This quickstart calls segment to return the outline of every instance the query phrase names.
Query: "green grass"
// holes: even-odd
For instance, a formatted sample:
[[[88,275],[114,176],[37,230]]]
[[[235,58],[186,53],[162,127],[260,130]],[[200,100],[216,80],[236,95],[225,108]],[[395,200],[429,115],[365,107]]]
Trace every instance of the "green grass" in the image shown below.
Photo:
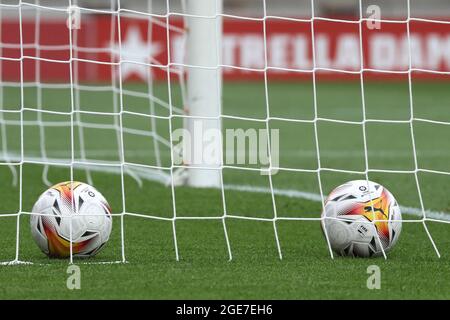
[[[437,257],[422,223],[404,223],[400,240],[385,262],[383,258],[361,259],[340,258],[331,259],[318,222],[296,221],[277,221],[277,226],[283,258],[279,261],[272,222],[226,219],[233,260],[229,261],[222,220],[176,220],[176,231],[180,260],[176,262],[172,222],[126,216],[124,222],[126,264],[94,264],[103,261],[121,260],[120,216],[115,218],[112,237],[106,248],[97,256],[88,260],[76,260],[82,271],[81,290],[70,291],[66,287],[68,261],[47,259],[32,241],[27,216],[20,216],[19,258],[23,261],[33,261],[34,265],[0,266],[0,298],[55,299],[133,298],[228,299],[316,299],[329,298],[361,299],[450,298],[450,245],[448,224],[430,222],[426,224],[442,256]],[[409,123],[381,123],[367,122],[366,129],[369,169],[408,171],[416,169]],[[318,120],[317,125],[322,168],[358,171],[365,171],[363,126]],[[280,130],[280,168],[314,170],[318,167],[314,124],[271,120],[269,126]],[[349,82],[338,83],[318,82],[318,118],[359,122],[363,119],[359,83]],[[46,188],[41,178],[44,166],[27,162],[22,167],[22,201],[18,187],[11,186],[12,174],[7,166],[0,166],[0,214],[30,211],[35,200]],[[381,83],[371,82],[365,86],[366,119],[407,120],[411,117],[408,88],[404,82]],[[450,126],[414,121],[414,130],[418,164],[421,169],[450,172]],[[269,83],[270,117],[310,120],[314,119],[312,88],[309,83]],[[124,179],[126,211],[162,217],[173,217],[171,189],[155,182],[144,180],[142,187],[128,174]],[[263,82],[224,84],[223,114],[263,119],[267,116]],[[450,94],[447,83],[431,83],[413,82],[414,114],[416,118],[450,121]],[[177,216],[223,216],[223,204],[220,190],[175,187]],[[225,190],[227,214],[271,219],[274,214],[271,194]],[[71,159],[70,115],[44,114],[46,151],[49,158]],[[116,130],[84,127],[86,158],[120,163]],[[424,204],[427,210],[450,212],[449,175],[419,172],[418,177]],[[401,205],[419,208],[420,204],[414,173],[370,172],[369,178],[383,184],[394,193]],[[134,164],[157,165],[152,138],[126,131],[124,135],[125,159],[130,170]],[[279,217],[320,217],[321,203],[293,197],[275,195],[276,212]],[[274,188],[319,193],[317,173],[281,170],[273,179]],[[123,210],[120,178],[118,174],[92,171],[94,184],[107,198],[116,213]],[[22,118],[26,121],[23,138],[24,156],[29,160],[41,157],[37,112],[25,111]],[[0,220],[0,262],[15,258],[17,217],[2,216]],[[113,112],[114,96],[110,91],[94,92],[82,91],[79,97],[80,108],[86,111]],[[7,148],[9,155],[20,155],[21,147],[19,113],[0,113],[5,121]],[[224,183],[268,187],[269,179],[255,171],[224,169]],[[71,110],[70,93],[67,89],[44,89],[41,104],[48,110],[67,112]],[[325,194],[344,181],[364,177],[360,174],[323,170],[320,177]],[[125,114],[122,120],[125,128],[150,132],[153,126],[149,118]],[[21,104],[19,90],[3,86],[3,109],[19,111]],[[124,110],[149,114],[148,99],[124,96]],[[367,290],[367,267],[375,264],[381,268],[381,290]],[[82,114],[78,120],[85,124],[113,126],[118,117]],[[49,166],[48,179],[54,183],[71,178],[69,167]],[[244,120],[224,119],[224,128],[260,128],[261,123]],[[37,108],[36,88],[26,88],[23,107]],[[169,121],[159,118],[153,128],[163,138],[168,139]],[[159,144],[162,166],[170,166],[169,148]],[[157,84],[154,91],[159,100],[168,101],[166,85]],[[80,158],[79,130],[74,126],[74,159]],[[181,106],[178,87],[174,85],[172,100],[175,106]],[[168,110],[156,103],[155,114],[168,117]],[[86,181],[85,170],[74,170],[74,179]],[[128,90],[145,92],[145,86],[129,85]],[[53,127],[50,122],[66,122],[65,126]],[[174,128],[182,126],[178,118],[172,124]],[[404,219],[417,219],[416,215],[404,215]]]

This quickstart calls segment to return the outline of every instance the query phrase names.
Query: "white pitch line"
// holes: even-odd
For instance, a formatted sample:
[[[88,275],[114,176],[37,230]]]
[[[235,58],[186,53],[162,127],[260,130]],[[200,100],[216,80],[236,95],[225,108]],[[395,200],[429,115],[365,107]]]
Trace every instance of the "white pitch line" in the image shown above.
[[[36,263],[25,261],[19,261],[13,260],[15,261],[10,261],[0,262],[0,266],[5,266],[22,265],[33,265]]]
[[[298,198],[316,202],[322,202],[322,197],[318,194],[309,192],[301,191],[290,189],[275,189],[274,187],[273,191],[275,195],[277,195],[294,198]],[[228,190],[248,192],[261,193],[270,193],[270,189],[268,188],[251,186],[247,185],[236,185],[233,184],[229,185],[224,185],[224,188]],[[439,211],[425,210],[426,217],[435,219],[440,220],[450,221],[450,213]],[[401,206],[401,212],[407,214],[419,217],[423,217],[422,209],[418,208],[403,206]]]
[[[300,198],[316,202],[321,202],[322,200],[321,195],[309,192],[300,191],[292,189],[278,189],[274,188],[274,194],[288,197],[293,198]],[[237,191],[249,192],[260,193],[271,193],[269,188],[247,185],[224,184],[224,189],[228,190]]]
[[[130,166],[130,167],[126,169],[131,171],[140,178],[158,182],[164,184],[171,176],[162,170],[151,169],[147,168],[135,167]],[[278,189],[274,188],[273,191],[275,195],[284,196],[286,197],[303,199],[316,202],[323,202],[320,194],[292,189]],[[268,188],[248,185],[224,184],[224,188],[228,190],[259,193],[266,193],[270,194],[270,189]],[[426,217],[438,220],[450,221],[450,213],[442,211],[425,210]],[[92,171],[114,173],[119,174],[121,170],[117,167],[100,166],[90,166],[88,170]],[[419,217],[423,217],[422,210],[419,208],[405,206],[401,206],[402,213],[403,213]],[[86,169],[86,166],[75,164],[74,169]],[[63,159],[46,159],[53,161],[51,162],[67,161]],[[11,157],[8,161],[12,161]]]

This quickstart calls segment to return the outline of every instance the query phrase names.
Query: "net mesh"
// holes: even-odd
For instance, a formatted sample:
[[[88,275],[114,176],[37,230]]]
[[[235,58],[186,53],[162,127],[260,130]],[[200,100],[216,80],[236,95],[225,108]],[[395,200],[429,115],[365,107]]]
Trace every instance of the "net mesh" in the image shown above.
[[[330,175],[358,176],[368,180],[374,175],[407,176],[414,189],[414,204],[403,206],[403,212],[416,216],[404,221],[422,224],[438,256],[439,251],[427,226],[428,221],[449,223],[448,214],[442,209],[426,209],[423,189],[427,182],[420,174],[427,174],[447,182],[450,172],[444,165],[437,169],[421,165],[415,129],[421,125],[448,128],[449,121],[417,115],[414,102],[414,74],[419,73],[446,77],[450,72],[414,65],[411,23],[450,24],[446,21],[411,17],[410,2],[406,2],[407,18],[393,20],[367,18],[359,0],[359,16],[355,19],[337,19],[315,15],[315,1],[311,1],[311,17],[295,18],[269,15],[266,1],[261,1],[262,17],[231,15],[218,10],[215,16],[190,15],[185,13],[185,3],[181,0],[180,11],[174,11],[167,0],[165,12],[154,13],[152,1],[148,1],[145,12],[122,8],[120,1],[109,1],[110,8],[95,9],[81,6],[75,1],[68,1],[65,6],[54,7],[37,0],[33,2],[22,1],[12,4],[0,4],[3,21],[0,25],[0,124],[1,142],[0,165],[10,171],[11,185],[19,191],[16,210],[2,213],[1,217],[17,217],[15,262],[20,261],[20,216],[32,214],[24,198],[28,194],[26,184],[34,178],[26,174],[25,166],[39,166],[42,183],[40,189],[58,182],[52,178],[52,170],[67,169],[70,180],[81,177],[95,187],[97,172],[120,177],[113,187],[120,189],[122,208],[113,214],[120,218],[121,261],[126,261],[124,217],[131,216],[171,221],[176,256],[179,260],[176,222],[180,220],[218,220],[222,222],[225,242],[230,260],[233,255],[226,222],[229,218],[272,222],[278,256],[282,258],[282,247],[279,240],[277,222],[284,220],[321,220],[317,213],[309,215],[301,211],[291,215],[280,213],[279,196],[324,203]],[[307,150],[301,151],[313,164],[309,167],[274,164],[268,137],[269,164],[249,166],[223,163],[218,169],[222,173],[218,197],[221,213],[196,215],[201,210],[193,204],[188,215],[178,214],[177,185],[192,167],[184,164],[174,164],[173,156],[182,152],[170,142],[173,129],[184,127],[189,114],[186,108],[186,70],[206,66],[186,64],[185,57],[187,18],[210,19],[224,18],[233,21],[248,21],[260,24],[258,31],[262,41],[262,65],[242,59],[240,65],[226,60],[214,67],[223,71],[236,70],[254,75],[262,84],[257,92],[264,106],[263,111],[232,113],[225,105],[219,119],[236,127],[240,123],[265,128],[268,135],[275,126],[309,126],[310,155]],[[369,23],[403,24],[407,41],[406,68],[399,70],[369,67],[364,52],[365,23]],[[309,25],[311,58],[309,66],[295,68],[274,63],[276,59],[269,55],[268,29],[275,20],[296,24]],[[366,74],[389,74],[406,79],[407,116],[402,119],[377,118],[369,116]],[[377,168],[371,165],[368,127],[379,124],[406,129],[406,142],[410,144],[412,166],[408,169]],[[358,67],[354,70],[335,67],[325,63],[321,54],[318,23],[353,26],[358,29]],[[360,119],[346,119],[338,115],[323,115],[320,110],[323,73],[331,73],[339,79],[347,76],[357,80]],[[272,92],[271,77],[279,72],[298,74],[310,79],[312,109],[308,119],[281,112]],[[363,165],[355,169],[329,165],[328,158],[343,159],[343,155],[326,147],[334,138],[321,135],[321,125],[345,125],[358,127]],[[142,211],[127,192],[127,178],[142,187],[147,180],[156,181],[166,189],[171,212],[162,213]],[[276,186],[276,175],[264,175],[262,185],[248,184],[238,179],[226,181],[224,171],[231,172],[232,177],[244,173],[257,174],[275,170],[281,174],[308,175],[307,183],[313,183],[315,192],[299,188],[288,188],[290,181]],[[231,205],[227,192],[243,192],[267,194],[271,213],[264,216],[247,214]],[[54,38],[48,35],[55,28],[64,28],[66,23],[70,26],[60,38],[56,32]],[[101,32],[106,40],[100,47],[94,38]],[[293,149],[279,151],[281,159]]]

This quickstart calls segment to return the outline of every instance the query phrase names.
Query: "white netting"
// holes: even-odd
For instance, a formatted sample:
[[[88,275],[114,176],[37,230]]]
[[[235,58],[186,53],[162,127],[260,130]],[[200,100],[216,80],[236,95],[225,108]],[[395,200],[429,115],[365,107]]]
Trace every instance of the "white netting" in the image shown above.
[[[1,136],[0,165],[9,167],[13,185],[19,185],[19,211],[1,216],[17,216],[17,237],[15,261],[19,261],[20,216],[31,214],[23,206],[23,165],[43,165],[42,180],[47,185],[57,182],[50,179],[49,172],[52,167],[70,168],[70,179],[74,179],[74,170],[84,170],[88,184],[96,185],[92,172],[103,172],[120,175],[120,186],[122,198],[122,212],[114,213],[121,218],[121,261],[126,261],[126,249],[124,245],[124,216],[135,216],[172,222],[176,258],[179,259],[176,229],[176,221],[183,219],[216,219],[222,221],[225,240],[230,260],[233,255],[226,224],[227,219],[242,219],[272,222],[278,255],[282,259],[282,248],[278,236],[277,222],[281,220],[321,220],[320,217],[287,217],[278,215],[276,196],[297,197],[323,203],[326,195],[322,185],[324,172],[331,173],[362,175],[369,180],[369,174],[376,173],[414,175],[420,208],[403,207],[404,211],[420,217],[406,221],[422,223],[435,251],[439,254],[425,221],[448,222],[445,212],[426,211],[422,195],[422,187],[418,174],[425,173],[449,176],[449,171],[422,168],[418,163],[414,127],[414,122],[448,126],[450,122],[414,116],[412,72],[450,76],[450,72],[414,66],[412,61],[410,27],[411,21],[450,24],[446,21],[411,17],[409,0],[407,3],[407,18],[403,20],[378,20],[384,23],[401,24],[405,26],[408,40],[408,67],[404,70],[375,69],[366,66],[363,50],[363,23],[375,21],[364,16],[362,1],[359,1],[359,18],[354,20],[322,17],[315,14],[315,3],[311,0],[311,18],[299,18],[273,16],[267,13],[266,1],[261,2],[263,17],[254,17],[225,14],[220,11],[220,1],[217,1],[217,14],[210,16],[186,14],[184,0],[181,1],[181,11],[172,11],[170,0],[165,3],[166,12],[153,13],[153,1],[149,0],[145,12],[123,8],[120,1],[110,1],[110,7],[101,9],[84,7],[76,1],[68,1],[64,6],[54,7],[37,0],[33,2],[22,1],[12,4],[0,4],[2,17],[13,17],[18,23],[19,43],[0,41],[0,76],[5,63],[17,64],[17,80],[0,80],[0,130]],[[264,168],[224,164],[217,168],[196,166],[197,169],[222,171],[226,169],[257,172],[278,170],[282,172],[316,174],[319,194],[295,190],[279,189],[274,187],[272,175],[268,175],[268,188],[225,183],[221,175],[220,187],[223,211],[221,216],[178,216],[175,187],[191,167],[173,163],[173,155],[182,151],[172,149],[171,136],[175,126],[183,127],[183,121],[192,117],[184,110],[187,99],[185,72],[190,68],[213,69],[233,69],[260,74],[264,83],[265,117],[252,117],[223,113],[217,117],[203,116],[207,120],[241,120],[263,125],[269,133],[271,121],[313,125],[317,167],[313,169],[293,168],[273,165],[269,147],[269,164]],[[210,19],[231,19],[261,22],[264,47],[264,66],[260,68],[220,63],[213,67],[188,64],[180,54],[185,46],[187,18]],[[365,126],[372,123],[387,124],[405,124],[409,126],[414,157],[414,168],[410,170],[370,168]],[[310,69],[268,65],[267,22],[272,19],[310,24],[312,63]],[[408,76],[408,85],[410,118],[406,120],[371,119],[366,115],[364,74],[368,72]],[[360,69],[351,70],[322,66],[317,62],[315,28],[318,20],[359,26],[359,48]],[[356,121],[320,116],[318,106],[317,75],[322,72],[359,76],[361,95],[362,121]],[[318,123],[361,125],[365,166],[364,170],[338,169],[322,165]],[[268,78],[271,72],[301,73],[312,77],[314,113],[311,120],[272,115]],[[79,41],[80,33],[77,29],[68,32],[69,40],[67,44],[47,44],[42,41],[42,21],[54,15],[61,19],[72,18],[77,9],[84,16],[103,15],[108,30],[98,30],[95,25],[83,25],[80,30],[109,33],[109,45],[97,47]],[[171,192],[173,210],[169,218],[128,210],[125,180],[128,175],[139,184],[148,179],[168,185]],[[226,190],[260,193],[270,193],[273,210],[273,217],[251,217],[227,212]],[[133,35],[128,35],[127,50],[123,49],[123,20],[145,20],[145,44],[132,42]],[[155,28],[165,33],[165,61],[159,61],[153,56],[147,60],[132,49],[162,50],[161,45],[153,42]],[[67,68],[66,81],[55,82],[43,80],[43,75],[50,70],[41,67],[45,64],[65,64]],[[91,143],[90,129],[99,129],[114,132],[107,140],[117,147],[99,148]],[[70,128],[68,139],[62,139],[66,146],[60,150],[49,145],[48,130]],[[151,153],[146,154],[136,142],[134,149],[125,148],[124,135],[149,138]],[[141,73],[145,81],[145,92],[124,80],[124,72]],[[68,89],[70,104],[63,106],[45,93]],[[105,105],[97,110],[86,108],[93,93],[107,96]],[[38,144],[32,148],[23,141],[28,127],[37,128]],[[95,84],[89,83],[89,72],[97,72],[106,66],[102,74],[109,82]],[[155,91],[154,72],[159,72],[159,85],[165,81],[167,95],[163,97]],[[11,106],[4,95],[6,89],[18,95],[18,106]],[[25,79],[24,71],[29,61],[34,61],[33,80]],[[34,39],[24,39],[23,26],[34,29]],[[13,139],[13,146],[7,129],[14,126],[19,129]],[[138,161],[149,154],[154,158],[153,165]],[[32,91],[35,96],[35,105],[29,105],[27,97]],[[61,58],[46,56],[53,51],[61,54]],[[173,48],[170,40],[176,36],[178,48]],[[161,130],[159,121],[167,122]],[[111,59],[104,59],[102,54],[108,54]],[[91,66],[80,71],[85,63]],[[126,109],[125,104],[137,105]],[[175,83],[179,92],[173,93]],[[178,57],[170,55],[177,51]]]

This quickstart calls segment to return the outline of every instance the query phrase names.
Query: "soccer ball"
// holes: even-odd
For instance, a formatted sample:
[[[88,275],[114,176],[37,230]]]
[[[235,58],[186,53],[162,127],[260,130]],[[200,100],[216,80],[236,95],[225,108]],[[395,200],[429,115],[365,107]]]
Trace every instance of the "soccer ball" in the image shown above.
[[[345,183],[332,191],[326,200],[324,210],[322,214],[323,221],[322,228],[325,228],[332,249],[338,254],[344,256],[348,256],[369,257],[382,255],[381,243],[385,253],[389,252],[393,248],[397,241],[401,232],[402,222],[401,212],[398,204],[395,198],[386,188],[379,184],[374,182],[363,180],[356,180]]]
[[[72,253],[74,257],[88,257],[96,255],[108,241],[112,227],[112,221],[111,210],[107,202],[100,192],[88,184],[72,181],[57,184],[50,188],[41,195],[33,207],[30,222],[32,236],[39,248],[49,257],[64,258],[70,256],[70,241],[72,238]]]

